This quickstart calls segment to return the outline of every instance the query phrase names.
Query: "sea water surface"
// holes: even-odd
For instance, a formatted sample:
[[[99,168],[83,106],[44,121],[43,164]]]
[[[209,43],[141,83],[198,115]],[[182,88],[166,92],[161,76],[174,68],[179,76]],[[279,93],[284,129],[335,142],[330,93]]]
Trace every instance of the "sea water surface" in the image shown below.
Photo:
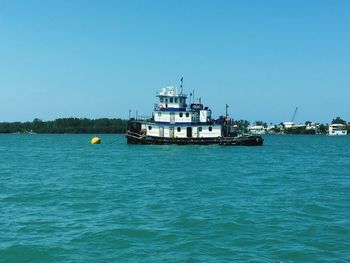
[[[350,262],[350,136],[338,137],[316,136],[265,136],[265,145],[261,147],[178,146],[151,146],[127,145],[124,135],[101,135],[102,145],[90,145],[91,135],[0,135],[0,262]]]

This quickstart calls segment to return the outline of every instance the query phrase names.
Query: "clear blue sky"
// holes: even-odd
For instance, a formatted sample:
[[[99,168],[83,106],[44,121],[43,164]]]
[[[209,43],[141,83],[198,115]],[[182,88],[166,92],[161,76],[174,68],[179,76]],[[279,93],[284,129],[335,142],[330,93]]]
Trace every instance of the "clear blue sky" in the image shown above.
[[[178,85],[180,77],[184,76],[184,88],[188,95],[193,88],[197,97],[202,97],[203,102],[212,108],[215,117],[224,113],[226,103],[230,104],[230,115],[236,119],[261,120],[277,123],[291,119],[295,106],[299,106],[296,122],[308,121],[327,122],[338,115],[350,121],[350,1],[329,0],[251,1],[188,1],[171,0],[153,1],[60,1],[0,0],[0,121],[24,121],[39,118],[46,120],[62,117],[116,117],[127,118],[129,109],[138,110],[139,115],[150,115],[156,101],[155,92],[167,85]]]

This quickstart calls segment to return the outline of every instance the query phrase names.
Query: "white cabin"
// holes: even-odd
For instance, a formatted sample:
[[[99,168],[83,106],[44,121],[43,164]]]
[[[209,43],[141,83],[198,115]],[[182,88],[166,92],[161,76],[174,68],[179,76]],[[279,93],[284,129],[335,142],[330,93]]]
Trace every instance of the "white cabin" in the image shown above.
[[[330,126],[329,124],[329,128],[328,135],[330,136],[347,135],[347,132],[346,125],[342,124],[331,124]]]
[[[152,121],[143,123],[141,127],[144,133],[148,136],[167,138],[214,138],[222,136],[222,126],[213,122],[211,118],[211,110],[200,102],[192,103],[188,106],[186,101],[187,97],[185,94],[179,93],[177,91],[174,87],[168,87],[162,89],[157,95],[159,100],[155,107],[152,117]]]

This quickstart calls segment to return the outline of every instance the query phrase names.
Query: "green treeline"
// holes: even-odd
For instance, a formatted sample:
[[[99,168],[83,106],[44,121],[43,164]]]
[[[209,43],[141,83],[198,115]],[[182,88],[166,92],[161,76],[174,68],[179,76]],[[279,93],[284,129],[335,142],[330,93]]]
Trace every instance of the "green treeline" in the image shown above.
[[[0,133],[31,133],[29,132],[38,133],[125,133],[127,125],[127,120],[119,119],[112,119],[104,118],[98,119],[76,118],[62,118],[51,121],[43,121],[39,119],[35,119],[31,122],[0,122]]]
[[[126,133],[127,120],[121,119],[116,119],[102,118],[98,119],[76,118],[60,118],[52,121],[43,121],[39,119],[35,119],[31,122],[0,122],[0,133],[78,133]],[[268,133],[303,134],[326,134],[328,131],[328,124],[317,124],[315,129],[307,129],[312,123],[308,121],[303,125],[299,125],[292,128],[284,128],[282,123],[277,125],[270,124],[269,131]],[[245,120],[236,120],[234,123],[239,131],[248,132],[249,121]],[[347,125],[348,134],[350,134],[350,123],[338,117],[332,120],[332,124],[337,123]],[[260,121],[256,121],[254,125],[260,125],[268,128],[267,123]]]

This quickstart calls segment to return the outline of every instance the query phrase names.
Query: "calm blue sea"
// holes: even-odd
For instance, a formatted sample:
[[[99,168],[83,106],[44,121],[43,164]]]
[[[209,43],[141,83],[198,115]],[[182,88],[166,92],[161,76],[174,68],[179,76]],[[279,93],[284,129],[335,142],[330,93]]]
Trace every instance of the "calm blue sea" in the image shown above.
[[[0,262],[350,262],[350,137],[302,136],[265,136],[265,147],[175,146],[149,146],[127,145],[123,135],[101,135],[102,145],[90,145],[91,135],[0,135]]]

